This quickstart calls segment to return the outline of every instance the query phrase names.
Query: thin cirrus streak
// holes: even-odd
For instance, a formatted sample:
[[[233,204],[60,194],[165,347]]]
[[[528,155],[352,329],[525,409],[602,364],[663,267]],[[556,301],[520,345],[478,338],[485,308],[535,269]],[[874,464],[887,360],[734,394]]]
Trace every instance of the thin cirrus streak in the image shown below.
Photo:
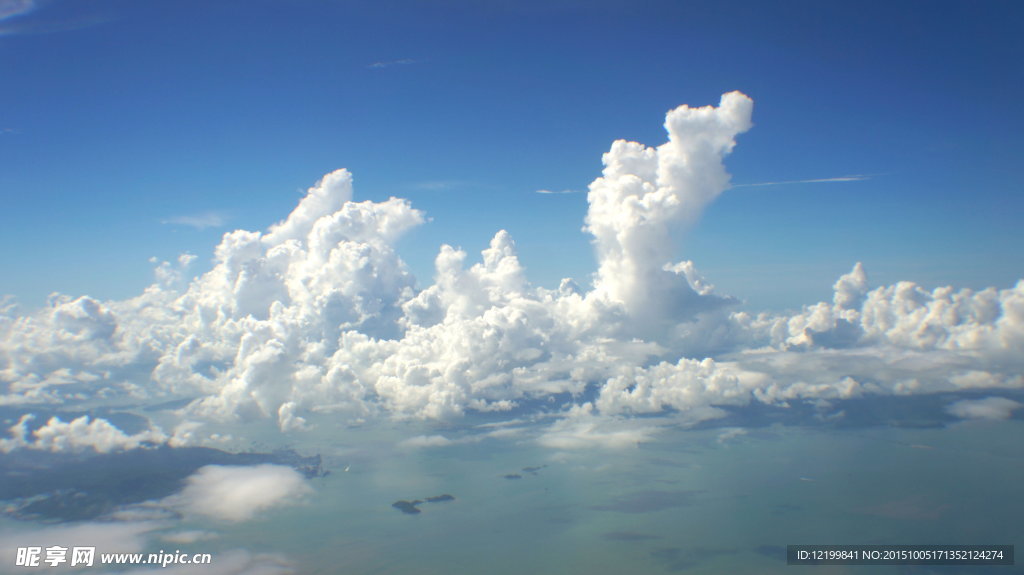
[[[34,0],[0,0],[0,37],[20,35],[36,35],[58,33],[82,29],[104,24],[111,21],[112,17],[106,14],[96,12],[90,13],[82,13],[73,17],[55,16],[43,10],[48,3],[41,3]]]
[[[214,212],[203,212],[205,213],[177,216],[162,220],[161,223],[169,225],[176,225],[190,227],[199,230],[221,227],[226,224],[226,219],[222,214]]]
[[[6,20],[12,18],[32,12],[36,7],[34,0],[0,0],[0,21]]]
[[[378,61],[367,65],[367,69],[383,69],[398,66],[410,65],[419,63],[421,61],[410,58],[403,58],[401,59],[386,61]]]
[[[827,178],[796,180],[791,180],[771,182],[762,182],[742,184],[734,184],[730,188],[760,187],[799,184],[824,183],[830,183],[853,182],[869,180],[873,177],[869,175],[850,175],[844,176]]]

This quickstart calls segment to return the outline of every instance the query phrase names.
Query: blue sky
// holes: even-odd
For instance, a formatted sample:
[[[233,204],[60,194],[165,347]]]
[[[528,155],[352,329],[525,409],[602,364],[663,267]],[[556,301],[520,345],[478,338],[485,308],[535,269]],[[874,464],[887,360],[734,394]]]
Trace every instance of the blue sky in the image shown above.
[[[720,291],[747,300],[754,309],[790,307],[830,298],[834,279],[862,260],[874,285],[910,279],[926,286],[1010,287],[1024,271],[1020,161],[1024,120],[1017,99],[1024,86],[1024,9],[1016,2],[711,2],[488,2],[175,1],[169,2],[0,0],[0,107],[1,293],[13,294],[27,307],[39,306],[50,292],[124,299],[153,281],[149,258],[170,259],[185,251],[198,255],[201,272],[222,233],[237,228],[259,230],[284,217],[319,176],[342,166],[354,172],[356,199],[407,198],[433,220],[405,237],[398,249],[424,286],[430,284],[434,256],[443,242],[477,253],[499,228],[510,231],[532,282],[551,288],[568,275],[583,283],[596,268],[588,236],[580,231],[587,208],[585,194],[536,194],[538,189],[582,191],[601,172],[600,156],[620,137],[654,146],[664,141],[663,114],[674,106],[715,104],[722,93],[739,89],[755,100],[754,129],[742,135],[726,164],[736,185],[867,176],[857,180],[737,187],[722,194],[692,231],[678,239],[678,257],[692,260]]]

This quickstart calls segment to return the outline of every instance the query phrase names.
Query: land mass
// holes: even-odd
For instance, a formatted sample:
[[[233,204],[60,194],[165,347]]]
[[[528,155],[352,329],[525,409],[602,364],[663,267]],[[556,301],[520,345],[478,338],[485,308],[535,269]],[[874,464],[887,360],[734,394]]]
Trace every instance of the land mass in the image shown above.
[[[406,514],[418,514],[422,512],[417,506],[425,502],[430,503],[445,502],[455,500],[455,497],[449,494],[442,494],[442,495],[427,497],[423,500],[419,500],[419,499],[411,501],[405,500],[399,500],[393,503],[392,506]]]
[[[308,478],[323,477],[329,473],[323,469],[320,455],[303,456],[292,450],[280,450],[269,453],[233,453],[206,447],[171,448],[167,445],[103,454],[56,454],[31,450],[20,450],[0,455],[0,501],[7,503],[7,514],[18,519],[58,522],[89,520],[109,513],[121,506],[164,498],[180,490],[186,478],[202,467],[208,465],[245,465],[274,464],[292,467]]]

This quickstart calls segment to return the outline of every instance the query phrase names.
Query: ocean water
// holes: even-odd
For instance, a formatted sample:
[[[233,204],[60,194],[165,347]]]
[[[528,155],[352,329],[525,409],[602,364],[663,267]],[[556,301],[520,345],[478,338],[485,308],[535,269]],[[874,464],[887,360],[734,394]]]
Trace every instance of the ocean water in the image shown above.
[[[786,566],[786,544],[1011,544],[1024,540],[1024,453],[1021,421],[965,423],[930,429],[881,428],[840,430],[777,426],[732,436],[719,429],[672,430],[634,448],[561,451],[539,446],[534,442],[487,441],[413,450],[375,450],[372,438],[349,437],[350,448],[340,448],[326,458],[334,473],[313,481],[315,493],[302,504],[262,516],[259,520],[221,530],[217,545],[283,553],[304,573],[543,574],[696,573],[920,573],[1023,572],[1017,567]],[[455,501],[419,504],[422,513],[410,516],[391,507],[392,501],[418,499],[450,493]]]
[[[172,550],[213,553],[214,562],[240,548],[257,557],[264,554],[301,574],[552,574],[691,573],[695,574],[790,573],[840,574],[1023,573],[1021,567],[847,566],[787,566],[785,548],[788,544],[1014,544],[1024,541],[1024,468],[1024,422],[1011,420],[971,422],[928,428],[877,427],[842,429],[776,425],[753,429],[665,429],[651,441],[620,449],[561,450],[543,446],[529,436],[465,441],[432,448],[402,448],[400,439],[426,430],[409,426],[330,429],[306,436],[307,448],[322,452],[329,476],[308,480],[312,491],[293,505],[265,511],[246,521],[226,522],[185,516],[148,533],[147,551]],[[406,514],[392,507],[394,501],[421,499],[450,493],[454,501],[419,503],[420,514]],[[160,533],[202,532],[195,542],[171,543],[159,539]],[[7,533],[27,524],[7,519],[3,526]],[[207,566],[186,572],[218,572]]]

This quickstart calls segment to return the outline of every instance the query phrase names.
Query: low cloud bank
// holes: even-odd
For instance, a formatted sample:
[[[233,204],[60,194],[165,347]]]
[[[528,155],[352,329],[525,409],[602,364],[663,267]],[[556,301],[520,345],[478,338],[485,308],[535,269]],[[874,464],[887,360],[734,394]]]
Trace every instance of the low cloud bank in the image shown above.
[[[180,493],[164,499],[164,504],[181,510],[188,514],[232,522],[248,520],[260,512],[287,504],[310,492],[310,488],[301,474],[289,467],[268,464],[253,466],[229,466],[211,465],[201,468],[186,480],[186,486]]]
[[[950,414],[963,419],[979,419],[1002,420],[1011,418],[1014,411],[1022,407],[1020,402],[1001,397],[988,397],[977,400],[962,400],[950,404],[947,409]]]

